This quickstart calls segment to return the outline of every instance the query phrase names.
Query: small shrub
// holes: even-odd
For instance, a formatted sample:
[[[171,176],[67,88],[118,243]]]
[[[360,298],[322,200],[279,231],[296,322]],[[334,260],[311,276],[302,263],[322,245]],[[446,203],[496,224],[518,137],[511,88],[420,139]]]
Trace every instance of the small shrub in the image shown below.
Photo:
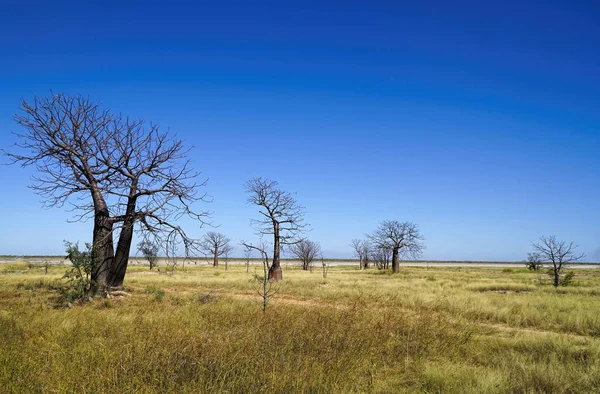
[[[436,281],[436,280],[435,276],[428,276],[427,279],[427,281]]]
[[[504,273],[513,273],[513,269],[509,268],[505,268],[501,271]]]
[[[154,286],[146,286],[145,291],[147,293],[152,294],[153,298],[155,301],[160,302],[163,300],[165,293],[166,292],[162,289]]]
[[[93,258],[94,258],[92,245],[88,243],[85,244],[86,250],[80,252],[78,244],[65,241],[66,251],[72,264],[72,268],[66,272],[63,278],[67,279],[67,284],[61,290],[62,295],[67,303],[72,303],[75,301],[84,301],[88,299],[92,288],[91,273],[93,269]]]
[[[569,271],[561,278],[560,285],[563,286],[568,286],[572,284],[575,273],[574,271]]]

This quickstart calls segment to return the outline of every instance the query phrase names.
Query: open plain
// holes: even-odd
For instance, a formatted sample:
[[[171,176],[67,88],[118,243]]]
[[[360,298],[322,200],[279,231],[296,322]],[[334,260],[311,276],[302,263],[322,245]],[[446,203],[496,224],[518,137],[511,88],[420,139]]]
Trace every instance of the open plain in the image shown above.
[[[518,392],[587,393],[600,391],[600,269],[578,269],[570,287],[553,288],[545,275],[541,278],[518,265],[513,268],[489,267],[402,267],[400,276],[371,268],[363,271],[347,266],[330,267],[326,279],[317,265],[311,273],[290,265],[284,269],[284,280],[272,288],[267,310],[263,314],[259,292],[261,267],[236,264],[216,269],[205,265],[180,267],[171,275],[135,265],[129,268],[125,288],[128,295],[65,306],[57,289],[67,267],[55,265],[48,267],[18,262],[0,265],[0,386],[5,393],[47,392],[235,393],[348,392],[507,393]]]

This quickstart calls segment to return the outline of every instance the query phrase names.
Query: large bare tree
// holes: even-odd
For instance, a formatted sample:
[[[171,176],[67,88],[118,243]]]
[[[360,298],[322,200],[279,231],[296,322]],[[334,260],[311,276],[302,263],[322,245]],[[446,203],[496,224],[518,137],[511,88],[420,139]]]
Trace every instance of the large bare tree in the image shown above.
[[[306,239],[299,240],[300,241],[289,246],[289,253],[300,261],[302,265],[302,270],[307,270],[311,269],[312,272],[311,266],[314,260],[321,255],[321,245],[317,242]]]
[[[278,188],[278,182],[259,177],[249,180],[245,185],[245,189],[249,196],[247,201],[251,204],[256,205],[260,207],[258,212],[261,216],[261,219],[251,220],[259,235],[273,235],[273,254],[272,263],[269,270],[269,279],[277,281],[282,279],[282,272],[280,263],[281,245],[290,245],[299,242],[299,235],[306,226],[303,221],[304,215],[304,207],[298,204],[293,195]]]
[[[568,264],[577,262],[583,259],[585,255],[576,252],[577,245],[572,242],[567,242],[563,240],[559,240],[554,236],[541,236],[539,243],[533,243],[534,253],[529,256],[530,261],[534,259],[538,262],[551,264],[551,271],[553,279],[553,285],[557,288],[561,283],[561,274]]]
[[[228,255],[232,250],[232,246],[230,244],[230,239],[223,234],[211,231],[211,232],[206,233],[200,242],[200,248],[204,253],[213,257],[213,267],[218,267],[219,261],[219,257],[224,255]]]
[[[405,257],[417,258],[421,255],[424,248],[422,241],[424,238],[421,234],[417,225],[411,222],[401,222],[394,220],[386,220],[382,222],[374,233],[368,236],[375,249],[387,249],[391,251],[392,255],[392,269],[394,273],[399,273],[399,262],[400,256]]]
[[[135,224],[140,223],[139,229],[162,245],[171,240],[178,240],[187,251],[195,248],[196,243],[177,223],[178,219],[186,215],[203,223],[208,212],[197,212],[192,209],[192,204],[204,199],[204,195],[197,192],[206,182],[198,180],[198,173],[191,169],[188,157],[189,151],[181,141],[160,130],[158,126],[116,114],[81,96],[70,96],[63,94],[52,94],[48,97],[35,98],[32,102],[22,101],[21,112],[15,115],[15,120],[25,131],[16,134],[20,141],[9,151],[4,151],[15,163],[34,167],[38,170],[31,188],[45,199],[45,206],[61,207],[68,202],[76,213],[75,220],[93,219],[93,245],[95,258],[92,271],[93,293],[99,295],[113,288],[122,288],[128,262]]]

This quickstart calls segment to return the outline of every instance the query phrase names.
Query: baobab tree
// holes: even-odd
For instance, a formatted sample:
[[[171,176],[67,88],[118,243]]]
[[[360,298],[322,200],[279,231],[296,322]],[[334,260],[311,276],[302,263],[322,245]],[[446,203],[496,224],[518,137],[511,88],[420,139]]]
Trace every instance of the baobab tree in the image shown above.
[[[307,239],[303,239],[289,246],[289,250],[290,254],[296,258],[301,262],[303,270],[307,270],[311,269],[311,266],[315,258],[321,255],[321,245],[317,242],[311,241]]]
[[[546,263],[550,265],[551,272],[553,279],[553,286],[558,287],[561,283],[561,274],[568,264],[577,262],[583,259],[585,255],[576,252],[577,245],[572,242],[567,242],[562,240],[558,240],[555,236],[541,236],[539,243],[531,243],[534,249],[533,253],[529,255],[529,259],[535,259],[539,263]]]
[[[290,245],[299,242],[299,234],[303,231],[306,226],[303,221],[304,215],[304,207],[299,205],[291,193],[283,191],[277,187],[278,182],[258,177],[250,180],[245,184],[246,192],[250,194],[247,200],[250,204],[255,205],[260,207],[258,212],[261,216],[261,220],[251,220],[257,231],[258,235],[273,235],[273,254],[272,263],[269,270],[269,279],[277,281],[282,279],[282,272],[280,262],[281,245]]]
[[[191,205],[204,199],[204,194],[197,194],[206,181],[198,181],[199,174],[192,169],[188,157],[189,149],[184,147],[183,142],[162,131],[159,126],[116,114],[81,96],[70,96],[63,94],[52,94],[48,97],[34,98],[33,102],[21,101],[21,111],[13,118],[25,131],[16,134],[20,141],[11,149],[3,152],[15,163],[33,167],[37,170],[32,189],[44,198],[46,207],[61,207],[69,201],[76,213],[75,220],[94,219],[93,238],[94,259],[91,277],[93,285],[91,291],[95,295],[100,295],[109,290],[122,288],[128,262],[135,224],[137,229],[160,244],[176,240],[183,245],[187,254],[198,244],[175,222],[185,214],[202,224],[208,215],[206,211],[196,212]]]
[[[232,246],[230,244],[230,239],[224,235],[220,233],[212,232],[208,232],[203,237],[200,242],[200,248],[204,253],[213,257],[213,267],[217,268],[219,263],[219,257],[224,255],[228,255],[232,250]]]
[[[356,239],[352,239],[350,246],[353,248],[354,256],[359,259],[359,266],[360,270],[368,268],[369,264],[370,246],[368,241],[364,240]]]
[[[392,254],[392,270],[395,274],[399,272],[399,262],[400,256],[407,257],[416,258],[420,256],[424,247],[421,241],[425,238],[421,234],[417,225],[411,222],[401,222],[394,220],[386,220],[382,222],[374,233],[368,236],[374,248],[379,250],[386,249],[390,250]]]

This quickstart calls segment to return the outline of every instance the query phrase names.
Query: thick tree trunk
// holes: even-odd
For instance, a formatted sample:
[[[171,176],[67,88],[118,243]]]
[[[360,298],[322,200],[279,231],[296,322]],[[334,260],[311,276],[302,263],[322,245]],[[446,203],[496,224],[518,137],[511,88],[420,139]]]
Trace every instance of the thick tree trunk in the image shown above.
[[[134,223],[133,219],[128,219],[124,223],[120,234],[114,259],[110,272],[109,285],[111,290],[122,290],[129,259],[131,245],[133,237]]]
[[[269,271],[268,279],[270,280],[277,281],[282,280],[282,272],[280,264],[280,244],[279,229],[278,225],[274,226],[275,231],[274,240],[274,248],[273,261]]]
[[[112,290],[120,290],[123,288],[123,284],[128,264],[135,222],[135,210],[137,199],[134,194],[137,188],[137,182],[134,182],[128,199],[125,217],[118,242],[114,260],[110,271],[109,284]]]
[[[398,248],[393,248],[392,259],[392,269],[393,273],[399,273],[399,252]]]
[[[219,261],[218,252],[216,248],[214,251],[213,263],[213,267],[216,268],[217,268],[219,264]]]
[[[560,268],[556,267],[554,267],[554,274],[553,283],[554,287],[558,287],[560,284]]]
[[[113,224],[109,217],[109,212],[105,203],[96,203],[96,207],[94,220],[93,237],[94,263],[92,268],[91,277],[92,284],[91,291],[91,296],[103,296],[109,284],[109,277],[110,271],[114,258],[114,248],[112,231],[113,229]]]

